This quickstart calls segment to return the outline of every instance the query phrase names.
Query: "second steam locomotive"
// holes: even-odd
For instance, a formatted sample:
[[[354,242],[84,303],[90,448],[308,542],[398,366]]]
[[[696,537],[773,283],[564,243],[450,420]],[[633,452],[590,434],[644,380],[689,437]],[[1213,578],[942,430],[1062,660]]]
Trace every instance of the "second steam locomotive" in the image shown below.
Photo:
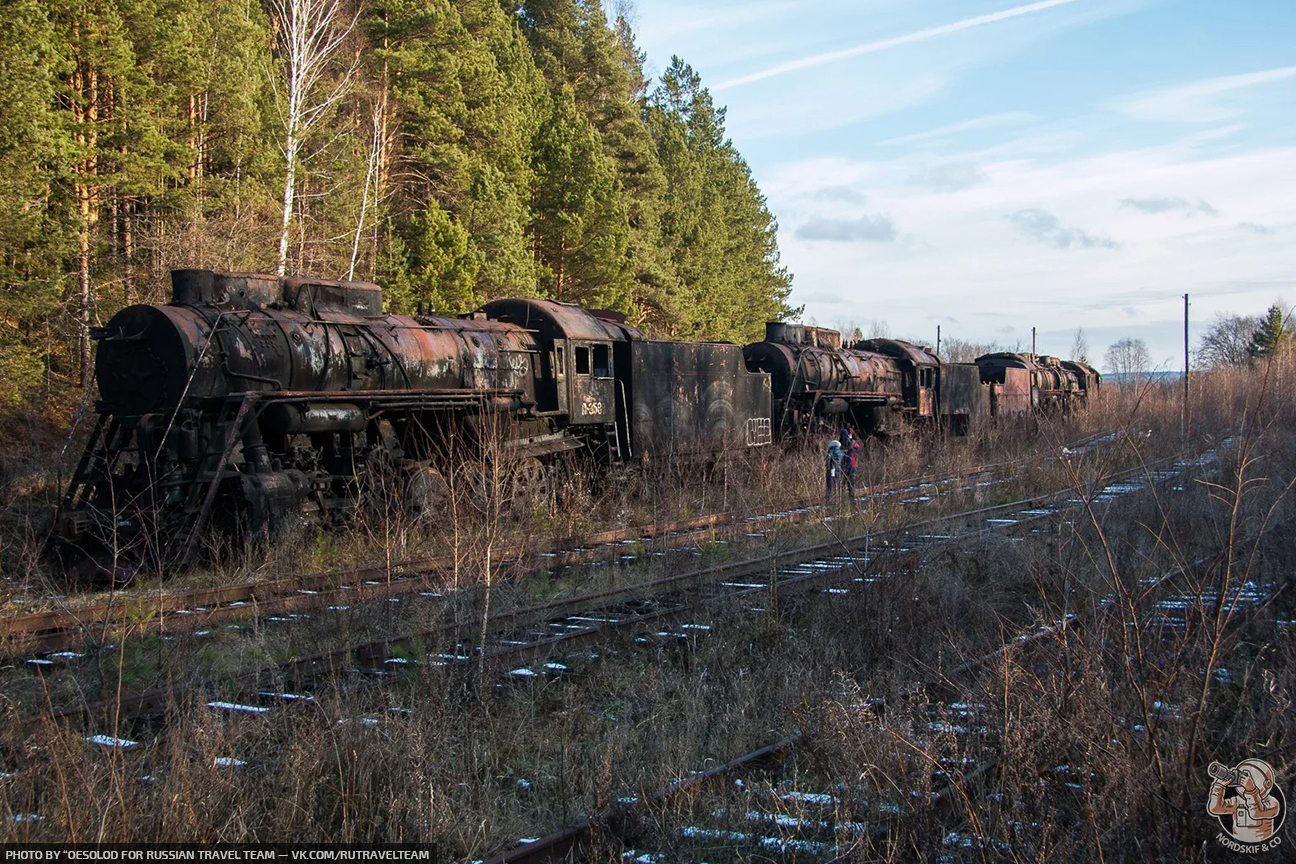
[[[83,560],[115,559],[127,548],[135,560],[174,565],[192,559],[211,524],[271,535],[300,520],[341,521],[352,513],[371,487],[432,490],[454,459],[495,447],[500,455],[528,461],[579,450],[602,463],[710,458],[851,425],[864,434],[890,434],[922,422],[961,433],[990,418],[1075,409],[1096,392],[1100,376],[1087,365],[1027,354],[989,354],[970,364],[944,363],[929,349],[899,340],[871,339],[844,347],[836,330],[770,322],[764,341],[746,346],[653,340],[615,314],[547,300],[498,300],[463,318],[384,314],[380,287],[371,284],[178,269],[170,304],[127,307],[97,331],[98,420],[55,519],[55,545]]]

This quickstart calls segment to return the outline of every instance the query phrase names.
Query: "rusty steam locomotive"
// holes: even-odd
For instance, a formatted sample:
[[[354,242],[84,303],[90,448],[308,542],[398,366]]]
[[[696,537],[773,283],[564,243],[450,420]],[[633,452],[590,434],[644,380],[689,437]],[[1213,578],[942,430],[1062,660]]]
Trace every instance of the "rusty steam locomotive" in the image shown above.
[[[92,334],[97,340],[98,420],[56,516],[53,541],[62,558],[101,563],[124,554],[156,568],[192,560],[209,527],[271,535],[302,520],[345,521],[373,483],[434,490],[450,460],[491,447],[524,463],[578,450],[596,462],[713,458],[851,423],[863,433],[887,434],[922,421],[961,432],[989,417],[1075,408],[1096,390],[1100,378],[1090,366],[1021,354],[991,354],[972,364],[946,364],[926,348],[895,340],[869,340],[844,348],[836,331],[784,323],[768,324],[766,341],[746,346],[652,340],[617,314],[546,300],[498,300],[463,318],[385,314],[378,285],[194,270],[174,271],[171,303],[127,307]]]

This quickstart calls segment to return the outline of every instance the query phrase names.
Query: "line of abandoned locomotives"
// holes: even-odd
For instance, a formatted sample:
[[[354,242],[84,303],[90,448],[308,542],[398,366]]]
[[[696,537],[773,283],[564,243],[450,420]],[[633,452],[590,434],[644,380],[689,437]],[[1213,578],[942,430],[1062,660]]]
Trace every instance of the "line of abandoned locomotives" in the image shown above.
[[[372,284],[177,269],[170,304],[129,306],[92,334],[97,340],[98,419],[56,516],[51,545],[67,568],[102,578],[109,560],[118,579],[122,562],[155,572],[193,560],[209,528],[274,535],[303,521],[344,522],[376,490],[402,489],[407,506],[437,506],[452,461],[477,458],[488,448],[528,466],[577,450],[596,463],[715,458],[852,425],[863,434],[888,434],[923,422],[960,433],[987,419],[1080,407],[1098,389],[1099,375],[1089,366],[1026,354],[991,354],[972,364],[947,364],[925,347],[878,338],[843,347],[836,330],[770,322],[765,341],[744,346],[651,340],[619,315],[547,300],[497,300],[462,318],[384,314],[380,287]]]

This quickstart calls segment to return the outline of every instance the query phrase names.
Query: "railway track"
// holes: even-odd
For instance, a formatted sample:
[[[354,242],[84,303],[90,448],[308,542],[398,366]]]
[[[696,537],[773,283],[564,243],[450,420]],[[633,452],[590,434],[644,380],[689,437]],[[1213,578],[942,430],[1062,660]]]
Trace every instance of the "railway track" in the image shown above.
[[[908,770],[893,771],[908,783],[855,785],[815,780],[817,759],[797,759],[816,744],[816,730],[797,732],[771,747],[744,754],[705,776],[691,777],[643,799],[630,798],[592,819],[494,856],[489,863],[579,860],[596,834],[604,852],[611,837],[623,859],[646,863],[704,857],[709,861],[746,860],[753,855],[786,855],[801,861],[829,861],[857,855],[882,856],[899,827],[940,824],[938,847],[957,860],[960,850],[972,856],[1011,854],[1014,834],[1030,834],[1030,825],[1016,821],[991,827],[1000,771],[1011,766],[1000,731],[1003,719],[993,697],[974,677],[1030,650],[1036,656],[1015,662],[1043,669],[1061,669],[1066,630],[1100,629],[1117,601],[1111,596],[1090,615],[1076,615],[1018,633],[997,650],[887,699],[870,699],[856,728],[871,728],[878,736],[888,736]],[[1145,586],[1149,629],[1165,635],[1183,631],[1185,608],[1208,608],[1221,600],[1242,616],[1264,609],[1279,589],[1238,584],[1224,598],[1178,584],[1182,577],[1218,566],[1218,556],[1210,556],[1170,569]],[[1089,794],[1093,776],[1088,767],[1052,763],[1035,766],[1032,776],[1047,777],[1055,809]],[[1128,735],[1146,739],[1154,725],[1185,722],[1183,706],[1154,700],[1147,716],[1128,717]],[[687,791],[693,796],[685,805],[673,809],[664,805]]]
[[[371,602],[422,591],[430,584],[447,580],[457,564],[454,554],[369,567],[318,573],[210,589],[142,595],[115,593],[109,600],[76,608],[66,607],[0,618],[0,655],[15,657],[26,654],[45,655],[67,653],[84,645],[113,638],[115,632],[128,625],[135,636],[198,630],[251,615],[282,616],[334,605]],[[826,506],[821,500],[801,500],[776,511],[737,511],[595,533],[581,538],[566,538],[544,545],[529,543],[509,545],[493,553],[504,578],[544,569],[618,558],[628,544],[684,545],[707,538],[720,528],[769,520],[802,521],[819,516]],[[943,484],[984,482],[997,474],[1046,457],[1032,457],[1025,460],[982,466],[946,475],[922,475],[866,489],[856,497],[858,503],[914,492],[917,500],[925,488]],[[1097,433],[1067,445],[1067,453],[1080,454],[1116,437],[1111,433]]]
[[[693,824],[678,827],[676,833],[683,838],[718,842],[738,850],[748,845],[767,855],[805,855],[836,859],[847,851],[840,847],[842,837],[864,836],[877,841],[886,835],[886,826],[854,820],[845,823],[831,819],[841,790],[807,791],[788,787],[785,793],[762,794],[778,785],[766,776],[781,763],[815,741],[815,730],[797,730],[773,743],[730,759],[726,763],[682,777],[647,795],[624,797],[603,811],[540,838],[526,840],[477,864],[529,864],[583,860],[593,849],[595,839],[606,848],[610,838],[622,845],[621,858],[650,864],[679,857],[644,848],[643,839],[661,826],[652,825],[654,812],[663,812],[672,801],[688,794],[700,794],[721,781],[729,781],[743,801],[743,821],[774,831],[753,833]],[[872,700],[867,708],[875,713],[922,693],[927,686],[948,687],[958,678],[1055,636],[1075,621],[1065,618],[1053,625],[1033,628],[1006,641],[999,649],[966,663],[936,681],[921,682],[887,699]],[[955,799],[954,782],[965,784],[993,770],[988,763],[960,773],[957,780],[924,796],[923,807],[939,807]],[[827,811],[813,818],[789,816],[776,805],[791,801],[800,812],[808,808]],[[728,816],[727,806],[710,809],[713,819]],[[707,857],[714,858],[716,850],[711,848]]]
[[[903,570],[902,559],[916,558],[942,544],[952,544],[969,533],[1029,527],[1080,503],[1071,489],[1049,496],[937,517],[884,533],[859,535],[552,602],[492,615],[485,644],[475,644],[482,626],[480,617],[471,616],[434,627],[244,670],[219,680],[170,686],[34,715],[15,725],[17,730],[32,730],[45,723],[83,722],[91,729],[109,726],[111,731],[96,733],[112,740],[125,722],[160,715],[195,690],[221,693],[219,704],[253,708],[282,701],[285,689],[300,697],[344,673],[361,670],[374,681],[394,677],[402,670],[427,666],[452,670],[491,666],[520,677],[542,673],[551,656],[610,640],[615,634],[663,640],[687,639],[708,632],[712,625],[696,619],[738,602],[761,612],[760,595],[787,597],[801,591],[818,590],[842,596],[866,589],[869,582]],[[1099,501],[1139,488],[1128,483],[1097,494]],[[935,534],[934,527],[968,521],[964,530]],[[890,568],[879,574],[868,573],[869,566]],[[542,663],[541,673],[522,665],[528,663]]]
[[[428,630],[289,661],[270,669],[256,669],[223,681],[209,681],[61,712],[48,712],[13,727],[16,732],[46,724],[77,724],[89,745],[107,749],[140,747],[134,739],[159,734],[153,724],[134,725],[133,719],[148,720],[187,702],[212,712],[256,712],[268,717],[336,689],[339,672],[349,681],[344,687],[383,686],[412,667],[439,668],[450,674],[483,664],[487,675],[581,675],[583,666],[574,664],[570,673],[554,660],[593,644],[605,645],[619,635],[668,643],[710,636],[730,611],[760,611],[763,596],[769,596],[769,582],[756,587],[761,573],[768,579],[774,564],[779,578],[772,582],[785,599],[803,591],[827,595],[828,601],[858,602],[872,580],[903,574],[903,556],[927,554],[972,533],[1040,530],[1039,521],[1072,512],[1083,503],[1068,489],[1048,501],[1037,499],[925,520],[892,532],[841,538],[824,544],[683,574],[660,581],[637,598],[630,590],[609,591],[497,615],[485,649],[443,648],[477,626]],[[753,823],[749,833],[762,839],[764,853],[780,848],[792,855],[825,848],[796,844],[773,845],[780,833],[810,831],[773,812],[767,822]],[[730,776],[765,765],[777,768],[782,757],[795,753],[802,742],[799,733],[759,753],[746,755],[732,767],[706,773]],[[1146,485],[1118,475],[1093,496],[1099,502],[1120,497]],[[742,837],[705,833],[714,830],[703,825],[684,825],[693,839],[740,844]],[[662,802],[675,794],[705,786],[708,777],[687,777],[663,791]],[[1181,475],[1190,462],[1151,471],[1146,478],[1156,483]],[[603,832],[608,825],[600,815],[570,833],[576,843],[591,827]],[[353,718],[356,723],[384,723],[383,716]],[[960,776],[959,782],[968,783],[993,769],[977,767],[983,774]],[[703,599],[695,589],[704,584],[716,589]],[[688,599],[668,593],[672,587],[691,595]],[[634,857],[654,854],[636,845]],[[748,813],[760,812],[752,802]]]
[[[960,849],[972,855],[1011,852],[1003,831],[1027,830],[1025,825],[998,825],[998,837],[976,811],[994,798],[993,782],[1007,758],[997,731],[1001,725],[993,693],[985,693],[973,674],[993,670],[1011,657],[1033,650],[1037,667],[1059,669],[1064,662],[1052,652],[1065,649],[1067,631],[1088,629],[1103,634],[1132,625],[1121,617],[1122,600],[1112,593],[1082,612],[1016,633],[991,652],[894,693],[856,706],[864,724],[890,736],[911,767],[902,775],[915,785],[875,783],[866,787],[826,781],[815,786],[815,758],[797,758],[816,744],[816,728],[798,730],[769,745],[735,757],[724,764],[683,777],[649,794],[625,798],[592,816],[540,838],[527,839],[484,863],[582,861],[592,852],[646,864],[676,860],[741,861],[757,856],[829,861],[857,855],[882,856],[895,829],[938,816],[943,820],[939,844],[957,861]],[[1215,553],[1139,581],[1137,603],[1145,615],[1138,626],[1155,638],[1170,639],[1183,632],[1190,616],[1223,605],[1233,617],[1260,613],[1282,588],[1239,580],[1226,591],[1201,589],[1205,577],[1221,565],[1221,555]],[[1146,737],[1156,724],[1183,722],[1183,706],[1154,701],[1145,715],[1130,717],[1127,734]],[[1089,770],[1051,763],[1037,769],[1064,794],[1088,795]],[[1245,548],[1258,540],[1253,536],[1237,544]]]

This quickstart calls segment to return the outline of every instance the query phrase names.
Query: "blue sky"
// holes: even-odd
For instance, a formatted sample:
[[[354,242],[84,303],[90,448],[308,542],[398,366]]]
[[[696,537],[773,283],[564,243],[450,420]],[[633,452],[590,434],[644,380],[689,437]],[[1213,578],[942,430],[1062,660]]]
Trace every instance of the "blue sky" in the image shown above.
[[[727,131],[749,164],[780,224],[779,243],[806,320],[829,326],[885,323],[892,334],[933,342],[938,323],[946,337],[1029,348],[1031,327],[1037,327],[1039,352],[1069,354],[1075,327],[1085,328],[1091,359],[1100,360],[1108,344],[1128,335],[1145,339],[1158,366],[1176,370],[1182,366],[1182,293],[1192,295],[1193,342],[1217,312],[1258,314],[1275,300],[1296,301],[1296,0],[819,0],[815,2],[638,0],[631,17],[650,72],[658,75],[676,53],[693,66],[727,114]]]

